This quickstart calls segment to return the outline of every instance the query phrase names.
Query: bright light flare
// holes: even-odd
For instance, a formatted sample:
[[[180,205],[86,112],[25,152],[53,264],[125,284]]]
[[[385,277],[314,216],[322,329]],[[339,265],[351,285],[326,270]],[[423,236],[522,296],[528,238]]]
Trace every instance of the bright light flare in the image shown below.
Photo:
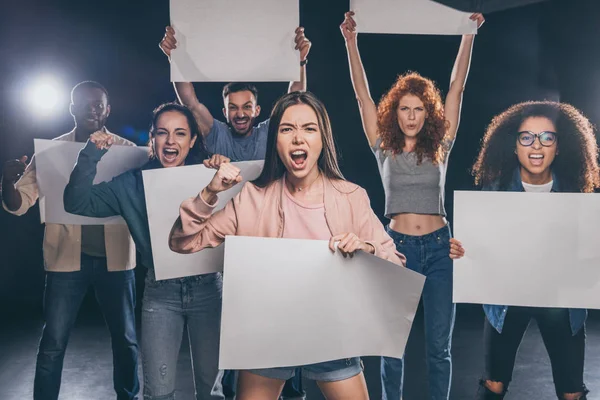
[[[28,92],[28,98],[30,106],[38,113],[43,116],[48,115],[62,106],[65,98],[65,93],[62,89],[60,84],[54,79],[50,78],[41,78],[32,84]]]

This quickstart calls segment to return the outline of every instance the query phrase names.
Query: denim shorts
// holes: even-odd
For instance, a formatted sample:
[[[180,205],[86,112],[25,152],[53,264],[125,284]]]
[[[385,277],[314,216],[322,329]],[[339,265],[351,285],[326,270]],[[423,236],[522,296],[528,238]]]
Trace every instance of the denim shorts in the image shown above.
[[[248,372],[265,377],[274,379],[285,380],[292,378],[295,374],[295,369],[299,367],[302,371],[302,375],[308,379],[323,382],[332,382],[345,380],[355,376],[361,373],[363,369],[360,357],[351,358],[324,362],[296,367],[282,367],[262,369],[257,369],[247,370]]]

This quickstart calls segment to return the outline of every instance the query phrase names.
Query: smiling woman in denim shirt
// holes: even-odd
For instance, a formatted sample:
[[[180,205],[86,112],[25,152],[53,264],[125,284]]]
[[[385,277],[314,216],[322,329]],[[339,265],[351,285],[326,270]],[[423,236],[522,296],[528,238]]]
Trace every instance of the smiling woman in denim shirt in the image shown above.
[[[148,268],[142,307],[142,336],[141,340],[144,384],[144,399],[174,400],[177,363],[181,343],[186,325],[189,339],[196,395],[196,400],[223,398],[217,379],[222,285],[221,273],[215,273],[161,281],[156,281],[155,277],[142,174],[142,170],[175,167],[203,162],[208,167],[217,167],[220,163],[230,161],[225,157],[214,155],[209,159],[197,124],[190,110],[184,106],[173,103],[167,103],[158,107],[153,113],[149,144],[150,160],[144,167],[130,170],[107,182],[93,185],[97,164],[114,142],[105,132],[99,131],[92,134],[86,145],[81,151],[64,193],[64,204],[66,212],[93,217],[104,217],[120,215],[125,219],[144,265]]]
[[[493,119],[485,134],[478,158],[473,168],[476,184],[483,186],[483,190],[524,192],[574,192],[589,193],[599,186],[598,150],[592,126],[586,117],[573,106],[554,102],[525,102],[513,106]],[[587,309],[572,309],[484,305],[486,319],[484,328],[485,372],[478,395],[478,399],[503,399],[511,380],[517,351],[531,318],[535,318],[550,358],[557,397],[561,399],[586,399],[587,390],[583,381],[585,346],[585,324]]]

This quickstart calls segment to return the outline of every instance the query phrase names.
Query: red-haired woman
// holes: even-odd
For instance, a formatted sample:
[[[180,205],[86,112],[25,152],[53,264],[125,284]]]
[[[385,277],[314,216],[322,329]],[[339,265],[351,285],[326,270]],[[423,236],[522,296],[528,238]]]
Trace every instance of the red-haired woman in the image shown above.
[[[432,81],[413,72],[401,75],[376,107],[371,96],[357,46],[356,24],[352,12],[347,12],[340,27],[347,46],[352,82],[358,102],[364,131],[377,160],[385,192],[385,216],[391,220],[387,229],[399,251],[407,256],[407,267],[427,276],[423,294],[430,399],[440,400],[449,398],[451,375],[451,339],[456,308],[452,302],[452,261],[449,256],[449,248],[454,241],[451,237],[444,207],[444,187],[449,154],[454,142],[459,122],[463,92],[469,68],[474,35],[463,36],[451,77],[450,87],[444,104],[438,89]],[[401,399],[403,375],[403,360],[391,358],[382,358],[381,371],[383,399]],[[479,28],[484,21],[482,14],[472,14]],[[459,251],[463,251],[459,244],[455,243]]]

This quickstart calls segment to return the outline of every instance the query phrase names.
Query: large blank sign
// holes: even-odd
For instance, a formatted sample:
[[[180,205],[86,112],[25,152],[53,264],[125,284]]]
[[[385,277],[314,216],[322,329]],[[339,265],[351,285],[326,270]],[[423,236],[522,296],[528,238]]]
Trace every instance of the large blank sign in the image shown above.
[[[68,213],[64,210],[63,193],[78,157],[80,150],[84,147],[85,143],[51,140],[34,139],[37,184],[40,191],[40,210],[42,222],[60,224],[87,225],[122,224],[126,223],[121,217],[93,218],[76,215]],[[113,145],[97,165],[97,173],[94,180],[94,184],[110,180],[120,174],[131,169],[140,167],[148,161],[148,148],[142,147]]]
[[[463,11],[489,13],[506,10],[512,8],[525,6],[531,4],[548,0],[434,0],[438,3]]]
[[[231,81],[298,81],[300,77],[299,54],[294,48],[295,29],[299,26],[299,5],[297,0],[170,0],[171,24],[174,29],[178,47],[172,52],[171,63],[171,82]]]
[[[425,278],[416,272],[360,251],[352,258],[345,258],[338,252],[332,254],[326,241],[227,236],[225,244],[225,256],[223,301],[219,369],[245,369],[303,365],[358,356],[381,356],[402,357],[420,297]]]
[[[369,33],[416,34],[459,35],[477,33],[476,22],[469,20],[470,13],[462,12],[430,0],[350,0],[350,9],[356,12],[354,18],[357,23],[358,32]]]
[[[223,267],[223,246],[189,254],[181,254],[171,251],[168,245],[170,232],[176,220],[179,216],[179,208],[183,201],[198,194],[212,179],[217,170],[207,168],[201,165],[174,168],[167,168],[143,171],[143,177],[156,280],[162,280],[222,271]],[[262,172],[263,160],[233,163],[240,168],[243,181],[225,192],[219,193],[219,202],[215,211],[222,209],[228,201],[240,192],[245,182],[255,179]]]
[[[454,265],[454,301],[458,303],[473,303],[545,307],[590,308],[600,309],[600,196],[596,194],[559,193],[489,192],[468,192],[456,191],[454,197],[454,223],[455,237],[462,241],[466,253],[464,258],[456,261]]]

